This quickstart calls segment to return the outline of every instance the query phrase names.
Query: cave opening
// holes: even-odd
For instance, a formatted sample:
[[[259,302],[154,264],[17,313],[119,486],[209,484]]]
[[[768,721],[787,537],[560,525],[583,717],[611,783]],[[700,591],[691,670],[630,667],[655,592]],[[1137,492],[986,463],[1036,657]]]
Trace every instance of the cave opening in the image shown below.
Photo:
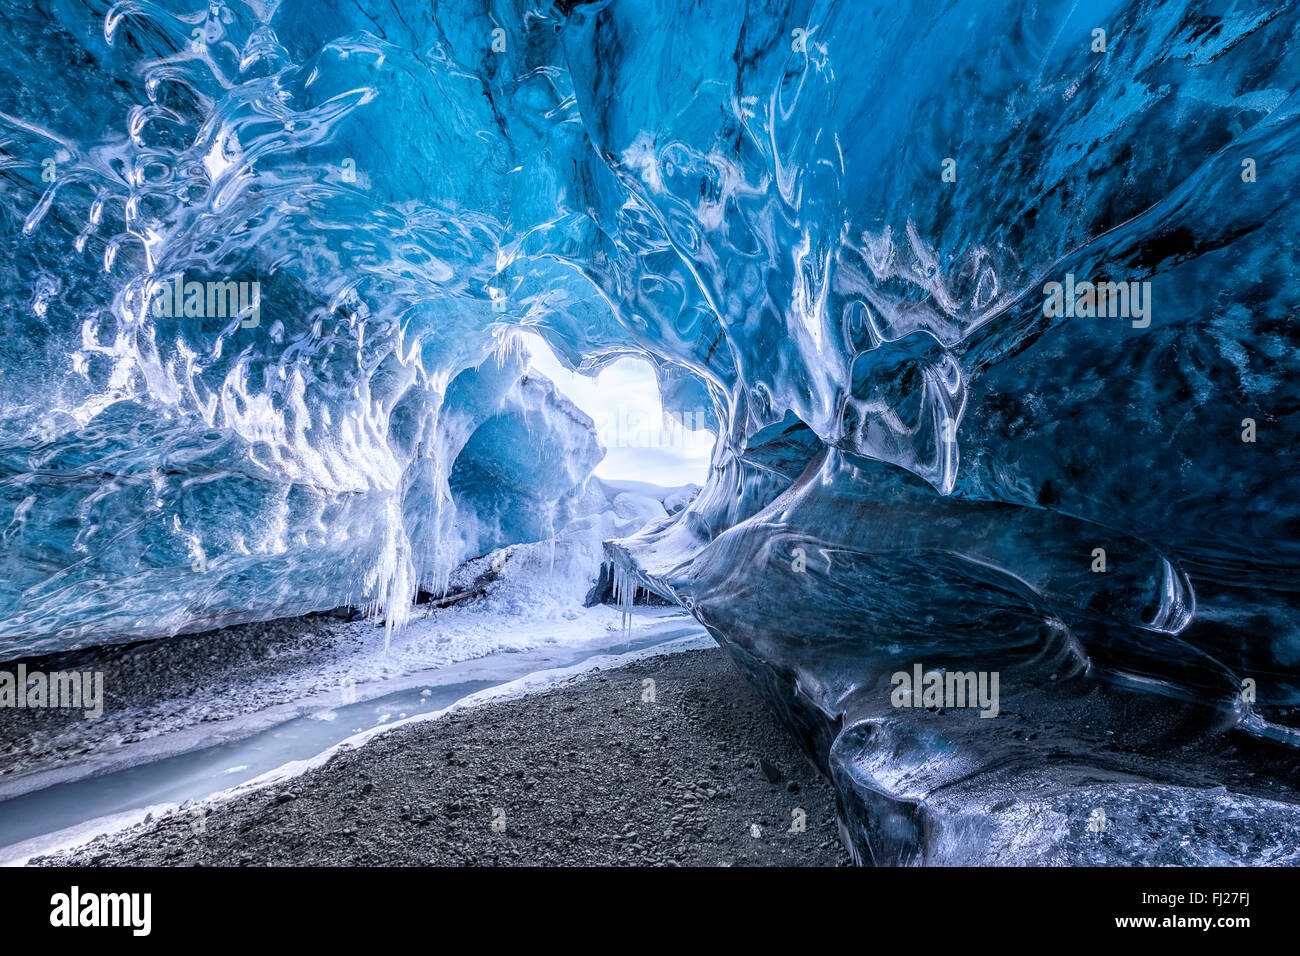
[[[527,339],[529,369],[545,376],[570,400],[592,418],[606,454],[593,473],[601,480],[619,482],[640,481],[668,488],[703,484],[707,477],[715,437],[712,411],[705,407],[670,408],[665,405],[653,365],[647,359],[631,355],[618,356],[592,375],[568,370],[541,336],[529,335]]]

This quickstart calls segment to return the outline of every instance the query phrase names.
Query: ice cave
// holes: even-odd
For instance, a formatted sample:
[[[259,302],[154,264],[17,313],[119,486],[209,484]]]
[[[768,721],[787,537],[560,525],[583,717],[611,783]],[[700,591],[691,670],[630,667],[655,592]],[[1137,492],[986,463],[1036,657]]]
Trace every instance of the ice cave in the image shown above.
[[[553,648],[606,632],[606,651],[641,624],[720,646],[833,790],[838,837],[856,864],[1300,864],[1300,284],[1300,8],[1232,3],[776,0],[739,4],[670,0],[54,0],[4,3],[0,68],[0,659],[51,663],[177,640],[192,650],[196,710],[252,712],[202,675],[204,635],[238,628],[252,642],[276,621],[336,620],[365,634],[377,656],[351,677],[313,660],[299,690],[377,687],[400,672],[536,652],[515,630],[550,627]],[[147,804],[146,800],[58,816],[46,789],[149,763],[144,730],[98,750],[112,713],[26,751],[0,779],[0,846]],[[637,383],[636,416],[618,391],[614,367]],[[195,725],[182,726],[169,759],[186,759]],[[618,445],[664,448],[671,454],[619,459]]]

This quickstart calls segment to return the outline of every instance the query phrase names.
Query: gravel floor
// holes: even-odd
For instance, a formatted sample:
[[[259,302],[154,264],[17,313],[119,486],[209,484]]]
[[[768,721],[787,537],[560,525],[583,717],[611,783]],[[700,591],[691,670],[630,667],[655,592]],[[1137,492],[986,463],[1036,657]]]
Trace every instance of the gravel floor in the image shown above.
[[[396,729],[277,789],[260,791],[202,809],[192,807],[64,854],[32,860],[33,864],[181,865],[848,865],[848,856],[838,840],[832,792],[720,649],[657,656],[588,676],[551,691]]]
[[[99,647],[25,660],[29,672],[78,671],[103,673],[104,716],[88,721],[79,709],[39,708],[0,708],[0,776],[47,769],[71,760],[205,722],[216,722],[299,699],[314,690],[337,690],[339,677],[329,670],[330,664],[367,651],[366,638],[377,631],[372,622],[349,623],[331,614],[314,614],[112,647]],[[14,674],[18,662],[7,662],[0,667]]]

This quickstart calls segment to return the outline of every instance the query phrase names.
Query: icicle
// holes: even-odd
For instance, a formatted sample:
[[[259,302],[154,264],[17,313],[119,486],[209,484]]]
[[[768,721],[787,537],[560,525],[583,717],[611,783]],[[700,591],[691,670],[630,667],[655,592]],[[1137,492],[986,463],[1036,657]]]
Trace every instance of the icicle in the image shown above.
[[[493,352],[498,368],[503,368],[508,364],[515,362],[526,364],[530,355],[527,344],[527,334],[516,326],[499,325],[492,328],[491,332],[494,341]]]
[[[548,552],[548,574],[554,578],[556,550],[556,535],[554,511],[547,512],[544,532],[546,537]]]
[[[630,633],[634,602],[639,589],[633,576],[629,574],[621,565],[615,564],[614,569],[613,594],[616,604],[622,611],[621,625],[624,633]]]

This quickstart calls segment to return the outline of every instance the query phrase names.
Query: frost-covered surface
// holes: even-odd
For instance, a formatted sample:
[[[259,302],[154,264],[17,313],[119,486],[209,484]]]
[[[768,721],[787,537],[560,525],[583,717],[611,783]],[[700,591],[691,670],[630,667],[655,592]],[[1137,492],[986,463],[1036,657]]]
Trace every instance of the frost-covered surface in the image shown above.
[[[936,794],[963,767],[980,776],[1007,765],[1087,802],[1089,769],[1113,759],[1129,774],[1189,787],[1186,771],[1157,756],[1182,734],[1227,801],[1295,800],[1287,778],[1300,688],[1296,379],[1300,16],[1294,6],[1204,8],[1189,2],[700,4],[690,0],[439,5],[416,13],[403,0],[134,5],[58,0],[45,9],[5,2],[9,46],[0,77],[10,94],[0,120],[0,230],[6,334],[0,341],[0,507],[7,516],[0,562],[0,631],[12,647],[45,649],[368,601],[400,623],[419,584],[441,590],[451,567],[510,539],[537,540],[602,506],[583,499],[590,445],[544,388],[520,386],[512,325],[540,331],[563,361],[588,368],[633,351],[655,359],[673,411],[706,405],[720,435],[708,485],[679,510],[617,506],[651,526],[609,547],[620,578],[680,599],[729,649],[836,780],[857,858],[885,863],[954,857],[932,842],[954,810]],[[1031,746],[1010,758],[1003,719],[937,723],[889,704],[889,675],[912,664],[1002,673],[1003,714],[1018,710],[1040,740],[1081,741],[1094,721],[1113,720],[1125,753],[1073,746],[1076,778]],[[154,315],[148,290],[183,273],[188,280],[260,282],[260,316]],[[1067,277],[1140,284],[1150,321],[1053,315],[1042,288]],[[1167,703],[1135,740],[1120,731],[1151,699]],[[925,772],[900,773],[913,751]]]

